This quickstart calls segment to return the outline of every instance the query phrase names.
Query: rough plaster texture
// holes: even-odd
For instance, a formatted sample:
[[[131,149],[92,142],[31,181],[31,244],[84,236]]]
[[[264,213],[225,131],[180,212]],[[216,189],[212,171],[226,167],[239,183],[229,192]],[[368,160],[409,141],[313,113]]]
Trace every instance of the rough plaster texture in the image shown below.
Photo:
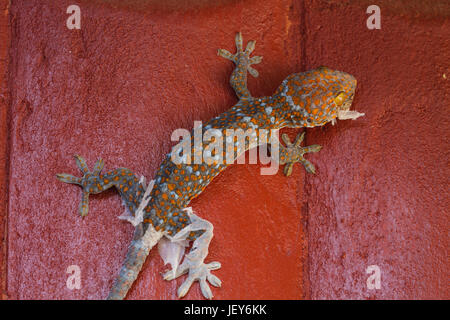
[[[98,156],[103,158],[108,169],[123,165],[151,179],[171,145],[170,134],[176,128],[192,128],[194,120],[207,120],[237,102],[227,81],[233,65],[215,55],[217,48],[233,49],[233,34],[242,30],[245,40],[257,39],[255,54],[265,56],[258,68],[261,77],[248,83],[253,95],[270,95],[286,75],[323,65],[353,73],[359,82],[354,106],[367,117],[354,122],[339,122],[337,126],[308,130],[306,142],[323,144],[321,153],[308,156],[317,166],[317,176],[306,176],[298,165],[291,177],[259,175],[260,165],[236,165],[223,172],[192,204],[198,214],[215,225],[208,261],[222,261],[222,269],[214,273],[223,280],[223,287],[212,291],[217,299],[448,298],[448,137],[448,93],[449,29],[449,8],[444,1],[427,2],[401,1],[393,5],[388,1],[378,1],[382,9],[382,30],[368,31],[365,25],[367,1],[284,0],[254,1],[151,1],[78,1],[82,9],[82,31],[66,29],[66,1],[13,1],[9,13],[11,34],[9,76],[9,115],[1,111],[0,146],[7,151],[0,177],[10,176],[2,182],[2,203],[8,204],[8,213],[0,211],[1,222],[8,218],[7,273],[1,272],[10,299],[104,299],[119,268],[132,234],[132,227],[116,218],[123,212],[119,198],[112,190],[90,198],[90,214],[83,221],[76,215],[81,193],[77,187],[60,184],[53,175],[58,172],[78,174],[72,156],[75,152],[86,157],[91,167]],[[161,260],[154,249],[128,298],[133,299],[173,299],[182,280],[164,283],[159,272],[164,270]],[[366,266],[376,263],[382,270],[382,289],[366,290]],[[82,290],[66,289],[66,267],[75,264],[82,268]],[[202,298],[197,284],[186,299]]]
[[[251,79],[250,88],[255,95],[271,94],[286,75],[299,69],[297,43],[298,28],[287,28],[291,12],[288,1],[274,1],[261,5],[256,1],[237,4],[225,2],[192,10],[131,7],[82,2],[82,31],[73,31],[66,28],[66,1],[13,2],[11,13],[14,21],[12,50],[14,80],[11,105],[12,111],[9,228],[8,291],[11,298],[105,298],[123,259],[132,234],[132,226],[116,218],[123,210],[119,197],[112,191],[91,198],[89,216],[83,220],[76,214],[81,190],[61,183],[54,178],[57,171],[78,174],[72,155],[76,153],[85,156],[91,166],[98,156],[103,158],[107,169],[124,165],[149,178],[153,177],[163,157],[174,143],[169,140],[175,128],[192,128],[194,120],[207,120],[230,107],[237,101],[227,82],[233,65],[216,55],[218,47],[233,49],[235,32],[241,30],[247,40],[255,39],[259,42],[255,53],[265,55],[265,61],[258,66],[262,76],[258,81]],[[215,298],[303,298],[304,234],[300,210],[303,202],[303,172],[299,169],[289,181],[282,176],[259,176],[259,165],[237,165],[219,176],[192,205],[197,213],[214,224],[215,232],[208,261],[222,261],[223,268],[215,274],[223,280],[223,289],[214,290]],[[176,299],[176,289],[183,281],[164,282],[160,274],[165,269],[155,249],[151,254],[129,298]],[[66,268],[73,264],[80,265],[82,273],[82,290],[72,292],[66,288]],[[196,284],[186,298],[201,298],[199,288]],[[281,228],[290,236],[281,236],[278,232]]]
[[[382,29],[373,31],[360,27],[365,25],[365,17],[359,14],[360,6],[328,5],[323,1],[311,1],[305,20],[307,35],[304,45],[308,68],[321,64],[331,65],[353,74],[359,83],[354,104],[359,111],[366,113],[366,117],[354,122],[340,122],[337,126],[311,130],[308,137],[314,137],[313,142],[325,146],[316,161],[319,174],[305,177],[308,208],[309,279],[312,299],[361,299],[449,299],[448,281],[449,277],[448,249],[449,205],[448,197],[449,169],[449,83],[445,75],[449,76],[450,46],[449,5],[445,17],[429,15],[427,10],[418,11],[388,7],[388,1],[378,5],[386,4],[387,9],[382,11]],[[377,264],[381,270],[381,290],[366,290],[366,267]]]
[[[8,109],[9,93],[7,81],[8,77],[7,73],[8,67],[8,51],[10,44],[10,35],[8,25],[9,16],[8,15],[8,1],[0,1],[0,10],[3,14],[0,15],[0,47],[0,299],[6,299],[6,275],[7,263],[6,259],[7,255],[7,232],[6,228],[7,222],[7,202],[8,194],[7,190],[8,180]]]

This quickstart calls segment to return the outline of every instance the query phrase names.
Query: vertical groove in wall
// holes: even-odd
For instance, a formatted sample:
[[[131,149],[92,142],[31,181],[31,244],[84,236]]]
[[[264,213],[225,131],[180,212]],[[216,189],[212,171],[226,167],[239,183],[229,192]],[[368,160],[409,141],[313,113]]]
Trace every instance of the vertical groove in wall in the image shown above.
[[[309,248],[309,233],[308,229],[309,211],[308,200],[310,192],[307,188],[307,173],[306,173],[303,180],[303,194],[302,217],[302,224],[305,238],[304,243],[305,252],[303,256],[304,257],[303,274],[303,299],[311,299],[310,267]],[[300,71],[305,71],[307,66],[306,50],[307,40],[307,33],[306,14],[307,16],[305,0],[296,2],[296,9],[298,12],[299,20],[299,31],[300,35],[298,43],[298,47],[300,59]]]
[[[306,22],[306,11],[307,5],[306,7],[305,2],[306,0],[302,0],[297,3],[296,4],[297,10],[299,13],[299,18],[300,20],[299,25],[300,39],[299,43],[300,61],[300,65],[301,71],[305,71],[307,65],[306,52],[307,36],[306,27],[307,29]]]
[[[9,109],[9,94],[8,77],[9,53],[10,41],[9,18],[9,0],[0,0],[0,8],[1,12],[0,21],[0,41],[2,44],[0,47],[0,75],[1,79],[0,90],[0,205],[1,203],[0,212],[0,300],[7,299],[7,226],[8,186],[9,158],[9,141],[8,137]]]
[[[300,72],[305,71],[306,66],[305,57],[306,52],[305,47],[305,40],[306,34],[305,29],[306,25],[305,20],[305,4],[304,0],[299,1],[293,0],[288,3],[286,26],[287,34],[285,47],[288,58],[287,60],[291,62],[290,67],[290,73]],[[297,196],[299,211],[299,234],[301,234],[301,267],[302,279],[299,285],[301,288],[301,299],[310,299],[310,287],[309,280],[307,230],[308,211],[307,200],[304,187],[305,185],[306,174],[304,172],[298,182],[299,186]],[[294,130],[290,133],[297,135],[299,130]],[[302,170],[301,165],[296,170]]]

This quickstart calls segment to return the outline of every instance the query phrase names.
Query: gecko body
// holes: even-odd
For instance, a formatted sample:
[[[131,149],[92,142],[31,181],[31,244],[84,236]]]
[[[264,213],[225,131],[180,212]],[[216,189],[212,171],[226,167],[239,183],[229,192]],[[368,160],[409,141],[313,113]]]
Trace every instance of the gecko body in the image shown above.
[[[191,251],[185,257],[181,264],[174,267],[163,275],[164,279],[171,280],[187,273],[188,277],[178,290],[178,296],[182,297],[186,294],[194,281],[199,281],[202,293],[210,300],[213,296],[207,282],[216,287],[221,286],[221,281],[210,272],[220,268],[220,263],[216,262],[205,264],[204,260],[208,253],[208,247],[213,235],[213,227],[211,223],[196,216],[188,206],[191,200],[199,195],[214,178],[230,164],[221,162],[175,163],[168,154],[162,163],[153,181],[148,185],[126,168],[121,168],[102,174],[103,162],[100,158],[91,173],[82,157],[76,156],[77,165],[84,174],[81,179],[67,174],[56,175],[61,181],[80,185],[84,189],[79,211],[82,216],[87,215],[89,194],[95,194],[114,186],[118,191],[130,215],[122,217],[135,225],[136,230],[124,263],[109,294],[108,299],[123,299],[137,276],[151,248],[157,243],[165,239],[182,250],[186,241],[194,241]],[[249,57],[255,46],[255,41],[249,41],[244,50],[242,46],[242,37],[239,32],[236,36],[237,54],[232,54],[220,48],[218,55],[233,61],[236,65],[229,81],[240,100],[230,109],[207,122],[202,129],[204,134],[208,129],[213,129],[226,139],[229,130],[278,130],[285,127],[295,128],[320,126],[338,119],[355,119],[364,114],[350,110],[356,86],[356,79],[349,74],[324,67],[301,73],[293,74],[287,77],[272,96],[253,98],[247,88],[247,72],[258,77],[257,71],[250,66],[261,62],[262,57]],[[316,145],[305,147],[299,146],[304,137],[301,133],[293,144],[284,134],[282,137],[286,147],[279,145],[278,162],[285,166],[284,173],[290,175],[294,163],[300,162],[308,172],[315,173],[315,167],[302,156],[306,153],[320,151],[320,146]],[[226,152],[231,151],[235,159],[254,145],[247,142],[238,148],[237,143],[229,150],[224,148],[222,156],[226,157]],[[211,142],[202,141],[202,150],[208,149]],[[190,146],[196,152],[193,141]]]

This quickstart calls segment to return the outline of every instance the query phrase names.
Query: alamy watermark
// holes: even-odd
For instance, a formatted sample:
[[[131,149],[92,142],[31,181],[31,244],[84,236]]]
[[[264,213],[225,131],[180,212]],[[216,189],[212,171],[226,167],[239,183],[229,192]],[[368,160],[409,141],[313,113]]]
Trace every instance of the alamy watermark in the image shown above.
[[[66,22],[66,25],[68,29],[81,29],[81,10],[79,6],[77,5],[71,5],[67,8],[66,13],[68,14],[72,14],[67,18]]]
[[[381,11],[379,6],[375,5],[371,5],[367,8],[366,13],[368,14],[372,14],[367,18],[366,25],[369,30],[377,29],[381,29]]]
[[[261,129],[251,128],[244,130],[240,128],[220,130],[206,126],[204,131],[201,121],[194,121],[193,137],[188,129],[176,129],[171,136],[171,141],[181,141],[172,148],[171,157],[172,162],[176,164],[184,164],[188,165],[205,163],[210,166],[228,165],[233,163],[242,164],[246,163],[245,151],[249,150],[249,155],[248,164],[255,164],[259,162],[264,165],[269,164],[271,166],[261,168],[261,175],[273,175],[278,172],[279,162],[279,147],[278,130],[274,129]],[[270,143],[270,156],[268,151]]]
[[[379,266],[375,265],[371,265],[366,268],[366,273],[371,275],[367,278],[366,282],[368,290],[381,289],[381,270]]]
[[[70,290],[72,290],[77,289],[77,290],[81,289],[81,268],[77,265],[71,265],[67,267],[66,272],[66,273],[71,275],[66,279],[66,287]]]

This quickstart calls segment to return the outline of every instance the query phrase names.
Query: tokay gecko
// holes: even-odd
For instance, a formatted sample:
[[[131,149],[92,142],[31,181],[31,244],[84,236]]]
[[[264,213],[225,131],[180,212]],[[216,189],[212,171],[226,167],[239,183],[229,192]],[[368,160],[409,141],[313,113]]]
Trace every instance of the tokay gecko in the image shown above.
[[[158,249],[165,262],[171,263],[172,269],[162,275],[165,280],[172,280],[187,273],[187,277],[177,292],[179,298],[185,296],[194,282],[198,280],[203,296],[209,300],[213,297],[209,284],[218,287],[222,286],[219,278],[210,272],[221,267],[219,262],[204,263],[213,234],[213,224],[197,216],[188,205],[193,198],[197,197],[214,178],[230,164],[216,161],[195,163],[190,161],[175,163],[169,154],[163,161],[154,179],[147,186],[145,179],[136,177],[129,169],[121,168],[102,174],[103,160],[98,160],[95,165],[93,171],[89,170],[84,159],[75,155],[77,165],[84,175],[81,179],[68,174],[58,174],[57,178],[63,182],[80,185],[82,189],[82,198],[79,210],[82,217],[88,215],[88,194],[97,194],[113,186],[117,189],[128,211],[126,215],[119,217],[132,223],[136,228],[124,262],[107,299],[123,299],[136,279],[152,247],[158,243]],[[294,128],[322,126],[329,122],[335,123],[336,119],[355,119],[365,114],[349,110],[352,103],[357,81],[352,75],[324,67],[301,73],[293,74],[287,77],[272,96],[256,98],[252,97],[247,87],[247,72],[257,78],[258,73],[251,65],[261,63],[262,57],[257,56],[249,57],[255,47],[255,41],[250,41],[243,50],[241,33],[237,33],[235,40],[237,51],[234,55],[223,49],[218,50],[218,55],[234,62],[236,66],[230,78],[230,83],[239,99],[238,103],[230,109],[209,121],[202,130],[215,129],[220,135],[227,136],[227,129],[278,130],[285,127]],[[293,144],[285,134],[282,139],[286,146],[279,144],[275,154],[279,164],[285,165],[284,172],[287,176],[291,174],[294,163],[298,162],[304,165],[307,172],[315,173],[315,167],[302,156],[306,153],[319,151],[321,147],[317,145],[300,147],[304,134],[300,134]],[[245,142],[243,147],[238,147],[238,141],[235,145],[225,150],[233,153],[234,159],[243,154],[253,146]],[[191,250],[182,259],[188,241],[194,241]],[[201,142],[204,150],[210,142]],[[271,158],[275,152],[271,147]]]

